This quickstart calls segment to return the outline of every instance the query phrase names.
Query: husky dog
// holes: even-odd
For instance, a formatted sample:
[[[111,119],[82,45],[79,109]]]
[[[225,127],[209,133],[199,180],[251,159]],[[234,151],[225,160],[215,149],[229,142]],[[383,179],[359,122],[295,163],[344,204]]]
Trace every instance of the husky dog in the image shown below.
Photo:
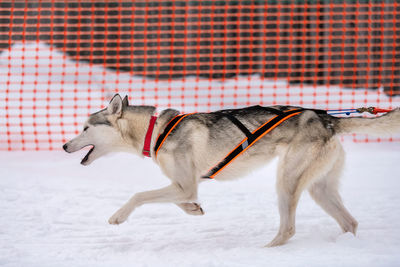
[[[378,118],[364,118],[358,117],[340,118],[318,113],[312,110],[304,110],[298,115],[288,119],[260,139],[251,147],[234,160],[215,177],[216,180],[227,180],[237,178],[257,167],[265,164],[275,157],[279,158],[276,188],[277,192],[280,217],[280,227],[276,237],[266,246],[277,246],[283,244],[295,234],[295,213],[297,204],[302,191],[307,189],[314,200],[330,215],[336,220],[344,232],[356,233],[358,223],[344,206],[338,191],[338,185],[344,162],[344,152],[337,136],[344,133],[356,133],[378,135],[385,135],[400,132],[400,109],[398,108]],[[195,113],[185,117],[170,133],[156,155],[153,149],[158,137],[173,118],[179,114],[178,110],[168,109],[161,112],[156,120],[152,134],[150,154],[154,161],[171,181],[170,185],[160,189],[136,194],[109,219],[109,224],[122,224],[136,208],[147,203],[173,203],[187,213],[193,215],[204,215],[203,210],[198,202],[198,186],[204,174],[223,159],[245,136],[241,130],[225,116],[221,116],[219,112]],[[110,152],[123,151],[131,152],[143,157],[142,153],[151,118],[157,109],[152,106],[129,106],[127,96],[123,100],[117,93],[110,102],[108,107],[91,115],[85,123],[81,134],[64,145],[64,150],[69,153],[77,151],[84,147],[91,146],[90,150],[82,160],[81,164],[88,165],[98,158]],[[252,132],[275,115],[267,109],[257,105],[249,108],[226,110],[222,111],[232,115]],[[285,111],[294,108],[289,106],[273,106],[269,108]]]

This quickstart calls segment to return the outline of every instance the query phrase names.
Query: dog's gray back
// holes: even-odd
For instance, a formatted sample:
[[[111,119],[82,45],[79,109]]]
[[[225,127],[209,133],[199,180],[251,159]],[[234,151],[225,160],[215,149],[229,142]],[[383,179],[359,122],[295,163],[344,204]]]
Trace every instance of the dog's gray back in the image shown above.
[[[173,130],[168,138],[169,142],[178,141],[183,145],[185,141],[185,134],[189,134],[197,128],[205,128],[208,132],[208,140],[211,146],[228,143],[232,145],[238,144],[245,136],[241,130],[225,116],[221,112],[230,114],[236,118],[252,132],[276,115],[276,114],[260,106],[252,106],[248,108],[224,110],[207,113],[196,113],[187,117]],[[286,143],[290,142],[294,134],[303,133],[305,137],[304,140],[315,141],[315,138],[326,140],[335,135],[335,127],[338,119],[326,114],[318,114],[311,110],[306,110],[301,114],[291,118],[281,124],[262,139],[269,142],[276,143]],[[279,111],[285,111],[298,108],[291,106],[270,106]],[[176,131],[178,135],[174,136]]]
[[[223,113],[232,115],[242,123],[251,133],[277,114],[261,106],[252,106],[248,108],[224,110],[207,113],[196,113],[186,117],[174,129],[168,137],[160,152],[164,151],[173,152],[174,157],[178,160],[185,161],[186,158],[191,158],[198,159],[198,162],[194,163],[199,169],[200,174],[204,174],[211,167],[216,164],[242,141],[247,136],[229,119]],[[326,142],[335,135],[335,126],[337,123],[337,118],[324,114],[318,114],[311,110],[306,110],[300,114],[290,118],[264,136],[245,152],[241,157],[251,159],[256,162],[257,161],[264,162],[277,155],[279,149],[294,141],[295,136],[302,136],[297,138],[303,142]],[[297,108],[292,106],[271,106],[278,111],[285,111]],[[243,165],[248,165],[242,160]]]

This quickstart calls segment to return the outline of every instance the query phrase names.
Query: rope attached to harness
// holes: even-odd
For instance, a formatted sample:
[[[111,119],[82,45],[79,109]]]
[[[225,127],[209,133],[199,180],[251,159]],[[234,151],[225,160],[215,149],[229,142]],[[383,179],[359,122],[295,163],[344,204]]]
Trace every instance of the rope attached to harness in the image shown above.
[[[345,109],[331,110],[327,110],[327,113],[330,115],[335,115],[344,114],[349,115],[353,113],[361,113],[368,112],[372,114],[376,115],[379,113],[386,113],[392,111],[389,109],[382,109],[374,107],[361,107],[363,108],[351,109]]]

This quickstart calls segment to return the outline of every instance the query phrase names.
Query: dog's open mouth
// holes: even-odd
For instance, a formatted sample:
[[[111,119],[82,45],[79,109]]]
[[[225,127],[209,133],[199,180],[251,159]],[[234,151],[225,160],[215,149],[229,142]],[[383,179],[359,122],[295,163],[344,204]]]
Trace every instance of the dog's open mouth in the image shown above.
[[[85,164],[88,160],[90,155],[94,150],[95,146],[92,146],[92,147],[81,161],[81,164],[84,165],[85,165]]]

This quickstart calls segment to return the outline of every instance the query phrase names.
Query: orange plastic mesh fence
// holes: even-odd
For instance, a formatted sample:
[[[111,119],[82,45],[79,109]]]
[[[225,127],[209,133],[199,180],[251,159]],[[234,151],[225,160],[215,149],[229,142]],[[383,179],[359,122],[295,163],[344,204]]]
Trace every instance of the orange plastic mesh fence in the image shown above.
[[[204,1],[98,1],[20,1],[0,2],[0,150],[48,150],[59,149],[62,143],[79,132],[86,117],[104,106],[115,92],[128,95],[132,104],[156,105],[159,109],[170,107],[179,109],[183,112],[204,111],[258,104],[265,105],[286,104],[325,109],[354,108],[365,106],[392,108],[400,105],[400,4],[395,1]],[[353,135],[352,140],[361,142],[378,141],[400,141],[397,137],[382,139]]]

